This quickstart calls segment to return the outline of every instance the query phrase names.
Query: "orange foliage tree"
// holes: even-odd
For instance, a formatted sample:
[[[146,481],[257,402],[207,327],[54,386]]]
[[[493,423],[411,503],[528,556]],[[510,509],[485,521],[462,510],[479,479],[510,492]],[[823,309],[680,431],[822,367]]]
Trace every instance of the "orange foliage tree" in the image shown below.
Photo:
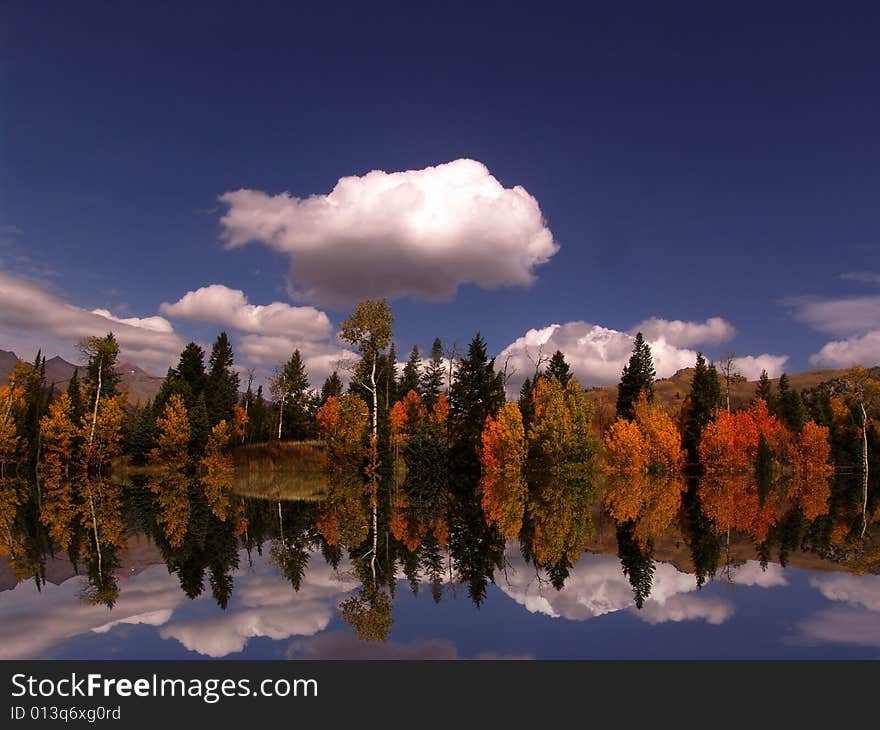
[[[48,528],[50,536],[64,551],[69,548],[73,535],[73,522],[76,512],[70,470],[74,455],[73,451],[76,428],[72,416],[72,407],[69,396],[65,393],[50,405],[48,413],[41,419],[41,452],[37,470],[42,483],[42,497],[40,503],[40,521]]]
[[[480,491],[483,510],[488,525],[496,524],[503,535],[510,540],[519,534],[522,523],[527,493],[527,487],[523,472],[527,453],[524,427],[520,410],[516,402],[508,401],[499,411],[496,417],[488,416],[482,432],[482,442],[480,455],[481,467]]]
[[[681,435],[675,422],[660,404],[648,402],[646,393],[642,393],[634,407],[634,416],[632,420],[618,418],[609,428],[604,437],[606,469],[611,472],[632,474],[649,472],[673,475],[678,473],[684,461],[685,453],[682,449]]]

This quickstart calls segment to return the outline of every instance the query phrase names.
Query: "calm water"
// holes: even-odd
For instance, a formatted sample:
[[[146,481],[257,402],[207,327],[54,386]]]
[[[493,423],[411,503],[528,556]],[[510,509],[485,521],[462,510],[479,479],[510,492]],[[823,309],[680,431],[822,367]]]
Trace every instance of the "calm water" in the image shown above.
[[[388,540],[379,545],[381,582],[393,588],[391,627],[384,641],[364,641],[341,615],[339,604],[364,588],[364,564],[354,551],[328,549],[315,529],[321,503],[313,501],[240,499],[249,522],[248,531],[235,537],[231,519],[221,523],[195,503],[189,505],[187,537],[177,547],[167,543],[142,488],[126,490],[124,550],[105,549],[103,570],[113,573],[113,589],[98,602],[83,597],[94,577],[81,556],[78,576],[65,554],[42,555],[39,576],[15,576],[6,564],[0,573],[0,658],[240,658],[878,658],[880,654],[880,575],[856,575],[806,552],[787,555],[788,568],[772,561],[761,567],[754,545],[738,539],[729,552],[723,544],[715,575],[698,588],[681,532],[673,524],[639,574],[630,557],[626,575],[613,523],[596,517],[589,549],[575,558],[554,587],[546,573],[525,560],[518,542],[492,544],[479,529],[451,534],[447,548],[419,546],[411,560]],[[648,596],[636,607],[637,593]]]

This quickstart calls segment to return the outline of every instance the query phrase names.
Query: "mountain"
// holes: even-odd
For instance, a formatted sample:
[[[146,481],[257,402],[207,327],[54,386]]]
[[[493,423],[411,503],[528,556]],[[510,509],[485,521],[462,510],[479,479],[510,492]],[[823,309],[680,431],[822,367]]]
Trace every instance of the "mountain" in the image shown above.
[[[116,368],[120,378],[120,387],[128,393],[129,401],[133,404],[142,404],[156,396],[162,383],[163,378],[154,375],[129,362],[119,361]],[[46,383],[54,383],[57,390],[62,391],[66,389],[69,380],[75,371],[79,369],[79,376],[83,375],[83,366],[71,364],[60,357],[56,356],[46,361]],[[19,359],[13,352],[0,350],[0,383],[5,383],[13,368]]]

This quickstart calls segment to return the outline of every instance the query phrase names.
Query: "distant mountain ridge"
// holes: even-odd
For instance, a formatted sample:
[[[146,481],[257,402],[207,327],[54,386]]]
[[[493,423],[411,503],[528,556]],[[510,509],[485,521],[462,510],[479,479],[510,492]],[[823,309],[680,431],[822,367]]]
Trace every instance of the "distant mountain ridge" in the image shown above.
[[[143,404],[154,398],[159,391],[163,378],[154,375],[127,361],[119,361],[116,368],[120,381],[120,386],[128,395],[129,401],[134,404]],[[62,391],[66,389],[69,381],[75,371],[79,370],[81,377],[84,366],[70,363],[58,356],[46,360],[46,384],[54,384],[57,390]],[[5,383],[14,366],[20,359],[15,353],[10,351],[0,350],[0,382]]]

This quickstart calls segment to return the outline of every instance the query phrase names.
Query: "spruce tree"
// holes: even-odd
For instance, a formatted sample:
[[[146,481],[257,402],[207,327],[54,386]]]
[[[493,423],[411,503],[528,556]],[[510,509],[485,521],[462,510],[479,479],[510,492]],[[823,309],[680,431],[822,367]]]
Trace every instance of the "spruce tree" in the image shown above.
[[[77,426],[79,426],[85,411],[83,403],[83,396],[78,375],[78,369],[75,369],[68,383],[66,391],[71,404],[71,415],[73,423]]]
[[[780,392],[779,415],[781,421],[793,431],[796,433],[800,432],[807,420],[807,416],[803,401],[799,393],[788,385],[787,378],[786,376],[786,386],[785,390]],[[780,386],[783,381],[780,378]]]
[[[766,369],[763,369],[761,373],[755,395],[755,398],[764,400],[768,407],[771,408],[772,404],[773,395],[770,380]]]
[[[534,419],[534,414],[533,385],[529,378],[526,378],[521,387],[518,403],[522,417],[525,433],[528,434],[531,425]]]
[[[90,407],[94,404],[97,387],[99,380],[101,385],[100,399],[111,397],[116,393],[119,379],[116,368],[119,352],[119,345],[111,331],[105,337],[90,337],[80,342],[78,346],[81,353],[86,360],[85,375],[83,382],[85,392],[86,408]]]
[[[225,332],[221,332],[214,343],[209,360],[209,368],[206,380],[206,403],[208,411],[209,422],[212,427],[223,420],[231,424],[233,417],[233,409],[238,400],[239,374],[233,370],[234,355],[232,347]]]
[[[309,387],[309,380],[300,351],[297,348],[272,381],[273,396],[278,404],[281,429],[281,438],[300,440],[307,438],[311,430]]]
[[[453,454],[457,467],[468,477],[479,476],[480,467],[478,453],[483,429],[487,416],[496,414],[504,401],[504,390],[503,373],[495,373],[494,360],[487,357],[486,343],[478,332],[470,344],[467,357],[461,360],[449,396],[450,403],[449,426],[454,443]]]
[[[208,438],[211,429],[208,416],[205,394],[202,391],[195,400],[194,406],[188,410],[188,416],[190,424],[190,440],[189,449],[191,457],[198,458],[203,454]]]
[[[655,374],[651,351],[641,332],[636,335],[631,357],[628,364],[623,369],[620,383],[618,387],[617,407],[616,409],[618,417],[629,419],[633,417],[633,407],[644,390],[649,400],[653,400],[653,385]]]
[[[409,358],[403,370],[402,377],[399,384],[398,391],[399,398],[404,398],[411,390],[419,393],[420,379],[420,353],[418,347],[414,346],[409,356]]]
[[[421,393],[423,404],[429,409],[434,406],[444,388],[446,371],[441,340],[435,337],[431,350],[430,359],[422,375]]]
[[[563,353],[558,349],[550,359],[545,375],[549,378],[556,378],[564,387],[568,383],[572,376],[570,368],[566,361]]]
[[[713,365],[707,365],[702,353],[698,353],[690,395],[688,399],[683,438],[683,445],[687,450],[691,461],[695,463],[698,459],[698,449],[702,431],[711,418],[714,411],[722,405],[721,386],[717,371]]]
[[[342,395],[342,382],[337,372],[335,369],[329,377],[325,381],[322,387],[320,395],[320,404],[323,405],[331,396],[338,398]]]

